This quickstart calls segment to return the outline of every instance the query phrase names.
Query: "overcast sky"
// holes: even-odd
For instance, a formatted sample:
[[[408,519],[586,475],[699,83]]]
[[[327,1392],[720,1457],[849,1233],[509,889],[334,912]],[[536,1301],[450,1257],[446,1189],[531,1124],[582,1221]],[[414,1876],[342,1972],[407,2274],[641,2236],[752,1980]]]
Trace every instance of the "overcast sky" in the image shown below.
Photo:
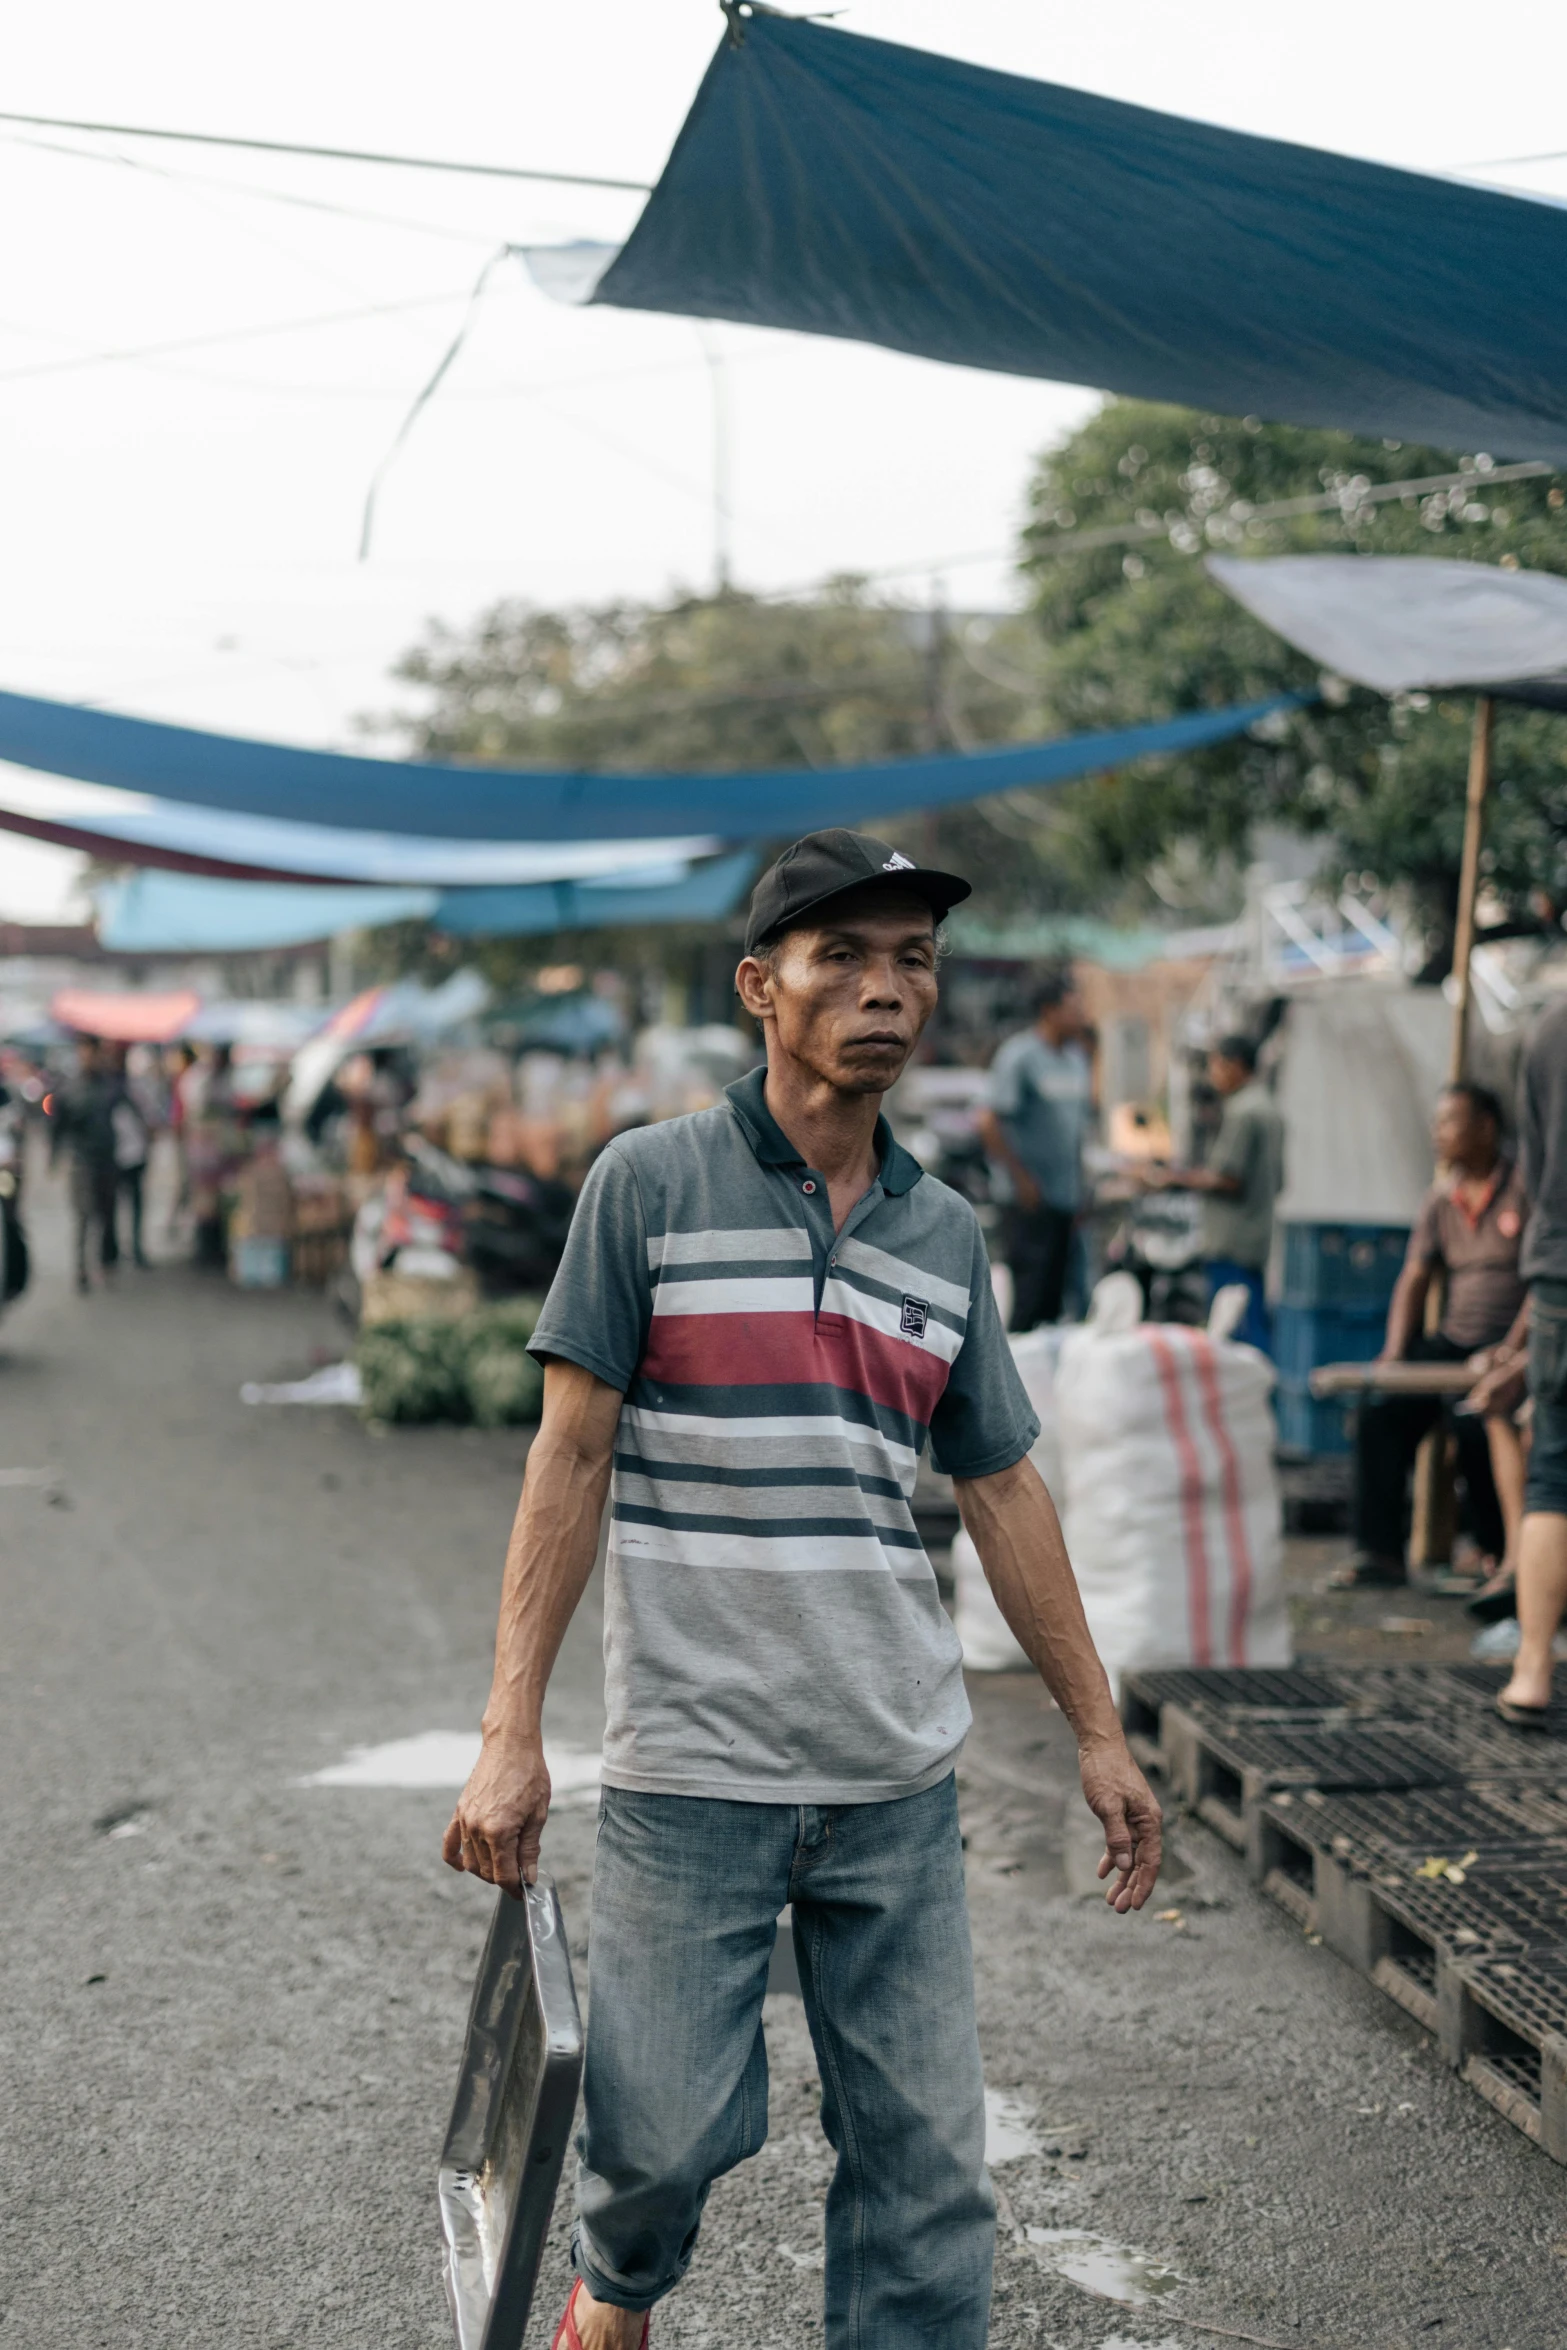
[[[431,614],[459,624],[502,593],[549,603],[708,585],[713,569],[710,381],[697,328],[670,318],[560,309],[504,270],[468,348],[387,481],[372,560],[355,562],[363,493],[411,398],[451,337],[476,274],[499,242],[623,236],[638,197],[0,128],[0,194],[10,228],[0,269],[1,685],[237,732],[344,747],[360,714],[398,704],[388,668]],[[191,0],[82,1],[11,16],[5,103],[20,110],[653,179],[722,29],[712,0],[470,0],[441,12],[402,0],[282,0],[244,20]],[[1435,170],[1567,144],[1560,113],[1567,19],[1545,1],[1321,0],[1309,11],[1258,8],[1255,0],[1115,0],[1069,10],[1029,0],[850,0],[843,26],[1253,131]],[[732,409],[735,567],[741,584],[777,588],[837,569],[906,566],[909,589],[972,604],[1003,601],[1029,457],[1088,410],[1091,393],[950,368],[831,342],[718,327]],[[0,915],[45,918],[68,903],[76,859],[0,838]],[[1499,182],[1567,196],[1567,164],[1484,173]],[[278,203],[279,194],[378,218]]]

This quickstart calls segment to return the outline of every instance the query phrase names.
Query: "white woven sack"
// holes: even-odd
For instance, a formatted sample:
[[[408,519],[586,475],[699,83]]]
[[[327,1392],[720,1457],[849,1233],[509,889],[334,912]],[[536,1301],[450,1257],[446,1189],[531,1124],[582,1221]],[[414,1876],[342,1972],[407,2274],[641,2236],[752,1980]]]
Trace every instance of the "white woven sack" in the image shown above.
[[[1291,1642],[1283,1585],[1280,1498],[1273,1464],[1272,1367],[1257,1350],[1184,1327],[1145,1323],[1121,1332],[1100,1332],[1090,1324],[1068,1333],[1056,1379],[1056,1422],[1064,1466],[1066,1539],[1096,1645],[1116,1688],[1127,1668],[1154,1665],[1270,1665],[1290,1662]]]
[[[970,1537],[961,1528],[951,1548],[955,1590],[954,1618],[967,1669],[986,1672],[1031,1669],[1028,1658],[1014,1638],[996,1602]],[[1060,1455],[1055,1402],[1056,1367],[1067,1329],[1053,1325],[1011,1338],[1010,1343],[1022,1383],[1042,1426],[1030,1456],[1059,1507],[1061,1495]]]

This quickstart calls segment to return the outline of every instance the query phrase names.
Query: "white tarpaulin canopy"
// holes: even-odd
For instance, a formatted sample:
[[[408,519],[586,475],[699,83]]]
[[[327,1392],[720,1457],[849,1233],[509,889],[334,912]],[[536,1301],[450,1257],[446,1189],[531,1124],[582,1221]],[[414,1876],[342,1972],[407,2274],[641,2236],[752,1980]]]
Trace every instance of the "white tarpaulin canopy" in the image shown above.
[[[1383,693],[1466,688],[1548,707],[1567,707],[1567,578],[1441,558],[1310,555],[1254,559],[1211,556],[1206,567],[1223,588],[1264,624],[1332,672]]]

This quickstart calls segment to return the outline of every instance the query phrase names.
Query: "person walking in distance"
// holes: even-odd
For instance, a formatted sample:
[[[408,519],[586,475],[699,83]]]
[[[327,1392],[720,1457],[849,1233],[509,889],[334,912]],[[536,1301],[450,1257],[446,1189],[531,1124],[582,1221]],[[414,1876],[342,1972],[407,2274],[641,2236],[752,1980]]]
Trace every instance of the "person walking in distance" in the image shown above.
[[[556,2350],[636,2350],[649,2342],[649,2312],[686,2273],[710,2182],[759,2149],[766,2136],[766,2052],[760,2024],[776,1918],[786,1904],[822,2083],[821,2123],[837,2157],[826,2209],[826,2350],[983,2350],[995,2231],[953,1765],[969,1723],[958,1645],[908,1508],[919,1454],[930,1438],[1006,1617],[1076,1731],[1084,1796],[1104,1827],[1110,1905],[1122,1914],[1146,1901],[1159,1869],[1160,1811],[1130,1756],[1087,1628],[1052,1503],[1027,1455],[1038,1431],[995,1311],[982,1235],[969,1203],[921,1171],[878,1113],[937,1002],[937,922],[969,889],[870,837],[834,829],[796,842],[756,885],[736,987],[766,1036],[767,1060],[712,1109],[616,1137],[594,1163],[532,1348],[545,1362],[545,1401],[508,1554],[483,1750],[445,1836],[445,1859],[515,1894],[534,1877],[551,1793],[539,1726],[550,1666],[592,1568],[605,1492],[611,1495],[605,1628],[608,1695],[572,2288]]]
[[[51,1160],[68,1157],[71,1199],[75,1229],[75,1278],[79,1293],[90,1289],[89,1256],[95,1253],[105,1282],[111,1278],[119,1262],[116,1216],[119,1175],[114,1112],[123,1095],[123,1084],[105,1043],[86,1037],[78,1047],[77,1072],[57,1090],[52,1111]]]
[[[1532,1204],[1519,1267],[1528,1286],[1528,1381],[1533,1411],[1516,1579],[1520,1640],[1512,1674],[1497,1703],[1508,1719],[1528,1727],[1543,1723],[1552,1688],[1554,1640],[1567,1604],[1567,1003],[1547,1011],[1525,1048],[1519,1080],[1518,1129],[1521,1174]]]
[[[1038,983],[1032,996],[1033,1025],[1005,1040],[995,1055],[979,1131],[991,1164],[993,1189],[1003,1205],[1003,1252],[1014,1281],[1010,1328],[1019,1333],[1060,1319],[1076,1220],[1083,1198],[1082,1153],[1093,1115],[1091,1059],[1083,1044],[1084,1010],[1071,972],[1058,970]]]

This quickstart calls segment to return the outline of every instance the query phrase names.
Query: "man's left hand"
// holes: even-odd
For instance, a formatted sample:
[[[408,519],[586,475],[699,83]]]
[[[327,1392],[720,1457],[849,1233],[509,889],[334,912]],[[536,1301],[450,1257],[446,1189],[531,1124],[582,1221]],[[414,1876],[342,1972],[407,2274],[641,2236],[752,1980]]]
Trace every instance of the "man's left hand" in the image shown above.
[[[1159,1805],[1120,1737],[1105,1744],[1080,1750],[1080,1773],[1085,1801],[1103,1826],[1107,1848],[1098,1870],[1099,1877],[1115,1877],[1105,1893],[1108,1904],[1119,1913],[1142,1908],[1154,1888],[1162,1858],[1162,1815]]]

